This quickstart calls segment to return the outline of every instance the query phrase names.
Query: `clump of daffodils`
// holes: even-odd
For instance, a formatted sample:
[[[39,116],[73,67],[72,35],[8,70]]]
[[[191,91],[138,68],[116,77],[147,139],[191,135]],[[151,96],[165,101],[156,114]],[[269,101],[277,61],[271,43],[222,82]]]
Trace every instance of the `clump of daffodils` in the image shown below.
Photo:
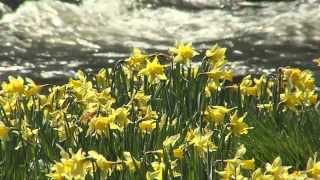
[[[226,57],[225,59],[226,48],[222,48],[220,47],[216,44],[210,49],[206,51],[206,57],[208,58],[207,60],[209,64],[208,72],[204,73],[208,75],[209,81],[206,87],[206,95],[209,96],[214,92],[221,89],[222,84],[223,86],[224,81],[232,81],[233,77],[233,73],[232,71],[225,68],[225,64],[227,63]]]
[[[271,179],[320,179],[320,163],[317,159],[317,153],[309,159],[303,159],[317,151],[318,143],[316,135],[318,106],[318,93],[316,89],[316,81],[311,71],[294,68],[282,68],[277,75],[247,75],[239,82],[233,82],[234,73],[227,65],[226,49],[216,44],[207,50],[196,50],[191,43],[175,43],[177,44],[166,53],[147,54],[143,49],[134,48],[129,57],[122,61],[117,62],[113,68],[104,68],[92,76],[80,70],[65,85],[39,85],[31,79],[11,76],[1,85],[0,100],[0,179],[28,179],[32,174],[42,179],[145,179],[149,180],[176,179],[252,179],[256,180]],[[306,148],[300,147],[296,137],[301,138]],[[265,135],[275,134],[277,139]],[[299,121],[291,121],[292,118],[299,118]],[[291,160],[298,163],[289,165]]]
[[[318,99],[318,96],[315,89],[315,80],[313,75],[311,71],[305,70],[303,71],[297,68],[284,68],[283,70],[282,68],[282,72],[284,87],[284,91],[281,95],[280,93],[281,102],[286,108],[297,112],[298,111],[300,107],[312,106],[315,105]]]

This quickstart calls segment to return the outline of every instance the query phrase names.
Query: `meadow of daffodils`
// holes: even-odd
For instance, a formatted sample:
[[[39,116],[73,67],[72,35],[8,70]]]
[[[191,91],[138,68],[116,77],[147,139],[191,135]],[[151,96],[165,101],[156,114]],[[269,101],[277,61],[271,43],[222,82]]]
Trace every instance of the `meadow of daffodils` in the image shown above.
[[[320,162],[316,157],[320,147],[320,121],[318,93],[315,89],[315,79],[311,71],[288,67],[280,68],[275,75],[245,76],[240,82],[233,82],[233,72],[225,66],[227,61],[225,55],[226,49],[216,45],[203,53],[197,52],[190,44],[179,43],[166,54],[161,53],[149,55],[135,48],[129,58],[118,62],[111,69],[102,69],[95,75],[87,75],[80,71],[67,84],[59,86],[51,85],[38,85],[30,79],[19,77],[9,77],[8,82],[3,82],[0,94],[0,179],[57,179],[62,180],[99,179],[125,179],[150,180],[177,179],[186,180],[218,179],[289,180],[320,179]],[[192,63],[194,58],[201,59],[201,63]],[[315,62],[320,64],[320,59]]]

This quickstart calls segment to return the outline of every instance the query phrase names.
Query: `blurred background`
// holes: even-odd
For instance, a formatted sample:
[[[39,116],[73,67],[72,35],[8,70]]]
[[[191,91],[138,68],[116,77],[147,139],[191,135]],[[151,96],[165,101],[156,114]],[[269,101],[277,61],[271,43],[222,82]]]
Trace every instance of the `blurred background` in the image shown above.
[[[224,0],[67,0],[0,0],[0,80],[4,80],[10,75],[21,75],[30,77],[40,83],[63,83],[79,69],[89,72],[95,72],[103,67],[107,67],[119,59],[123,59],[130,55],[131,47],[139,47],[148,52],[165,52],[170,47],[174,45],[175,41],[193,42],[194,46],[201,50],[208,48],[217,43],[228,48],[228,58],[236,72],[240,74],[251,73],[274,72],[279,66],[291,66],[311,69],[319,76],[317,69],[312,60],[320,56],[320,0],[264,1]]]

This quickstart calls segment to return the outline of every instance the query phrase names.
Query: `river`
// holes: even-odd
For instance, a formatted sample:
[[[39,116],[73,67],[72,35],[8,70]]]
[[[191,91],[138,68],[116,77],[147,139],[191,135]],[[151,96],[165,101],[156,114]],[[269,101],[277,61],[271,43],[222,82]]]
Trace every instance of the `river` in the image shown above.
[[[80,6],[51,0],[36,1],[31,1],[24,3],[16,10],[12,11],[0,2],[0,80],[6,79],[10,75],[21,75],[30,77],[42,83],[63,83],[79,69],[89,72],[95,72],[100,68],[109,66],[114,62],[128,56],[132,47],[139,47],[148,52],[165,51],[177,41],[192,42],[199,49],[203,50],[217,43],[228,48],[228,58],[233,68],[240,73],[253,72],[251,73],[272,72],[282,66],[291,66],[312,69],[318,77],[320,74],[312,61],[315,58],[320,57],[320,0],[308,0],[261,2],[210,0],[165,0],[142,2],[130,0],[85,0]]]

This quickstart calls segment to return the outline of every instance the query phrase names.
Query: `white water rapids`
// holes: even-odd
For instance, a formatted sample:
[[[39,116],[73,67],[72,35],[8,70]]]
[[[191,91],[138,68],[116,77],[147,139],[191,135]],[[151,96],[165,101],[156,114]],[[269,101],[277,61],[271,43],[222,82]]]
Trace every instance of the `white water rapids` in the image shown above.
[[[230,48],[229,55],[231,61],[237,61],[247,69],[272,69],[285,65],[295,65],[309,68],[312,64],[311,60],[320,54],[320,2],[316,0],[299,0],[287,2],[264,2],[250,3],[242,1],[194,0],[159,1],[153,6],[131,0],[86,0],[80,5],[75,5],[52,0],[43,0],[41,1],[29,1],[23,4],[15,11],[11,11],[0,3],[0,53],[0,73],[5,77],[10,74],[23,74],[38,78],[63,78],[74,73],[75,69],[95,70],[109,64],[113,60],[124,58],[129,52],[132,47],[139,47],[149,51],[165,51],[177,40],[181,41],[192,42],[199,48],[206,48],[217,42]]]

